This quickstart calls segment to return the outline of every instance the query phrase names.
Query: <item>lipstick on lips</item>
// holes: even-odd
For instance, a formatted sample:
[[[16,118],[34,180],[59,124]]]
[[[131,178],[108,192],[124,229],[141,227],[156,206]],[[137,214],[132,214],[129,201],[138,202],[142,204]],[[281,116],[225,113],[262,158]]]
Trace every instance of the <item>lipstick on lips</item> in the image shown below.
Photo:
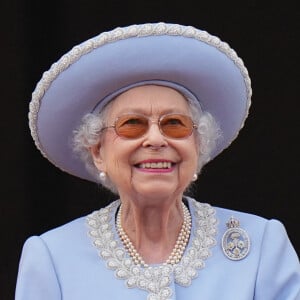
[[[139,162],[136,166],[139,170],[144,172],[159,173],[167,173],[173,171],[175,163],[169,160],[163,159],[150,159],[146,160]]]

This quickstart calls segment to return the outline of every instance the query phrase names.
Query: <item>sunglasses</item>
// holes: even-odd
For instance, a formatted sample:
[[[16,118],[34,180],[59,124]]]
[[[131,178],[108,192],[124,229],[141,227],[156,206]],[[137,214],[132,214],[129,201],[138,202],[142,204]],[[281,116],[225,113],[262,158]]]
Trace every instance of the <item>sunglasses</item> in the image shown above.
[[[141,137],[147,133],[152,123],[158,124],[159,129],[162,135],[168,138],[176,139],[180,139],[189,137],[197,126],[193,122],[190,116],[179,114],[169,114],[163,115],[156,121],[154,121],[148,117],[143,115],[135,114],[128,114],[120,116],[116,119],[114,125],[103,128],[103,130],[109,128],[114,128],[117,135],[123,138],[130,139],[135,139]]]

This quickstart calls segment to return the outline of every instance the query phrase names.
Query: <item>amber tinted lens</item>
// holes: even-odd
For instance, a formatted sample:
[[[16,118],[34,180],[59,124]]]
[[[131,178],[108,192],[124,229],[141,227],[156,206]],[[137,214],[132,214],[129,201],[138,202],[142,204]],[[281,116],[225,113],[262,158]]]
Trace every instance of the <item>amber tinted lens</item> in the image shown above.
[[[193,122],[191,118],[189,116],[177,114],[171,114],[163,116],[160,120],[160,128],[163,134],[168,137],[173,138],[183,138],[187,137],[191,135],[193,130]]]
[[[132,115],[125,115],[118,118],[115,124],[115,128],[116,132],[119,136],[132,139],[137,138],[143,135],[147,132],[148,128],[148,119],[145,117],[139,115],[135,115],[131,114]]]

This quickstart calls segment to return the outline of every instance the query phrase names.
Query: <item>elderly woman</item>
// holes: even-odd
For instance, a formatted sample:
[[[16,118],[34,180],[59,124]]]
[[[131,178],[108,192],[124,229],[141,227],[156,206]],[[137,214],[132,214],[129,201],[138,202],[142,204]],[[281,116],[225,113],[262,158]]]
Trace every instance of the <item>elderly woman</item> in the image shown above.
[[[300,270],[298,258],[281,223],[245,213],[213,207],[184,195],[205,164],[216,156],[234,140],[247,117],[251,94],[250,80],[243,62],[229,46],[215,37],[195,28],[171,24],[158,23],[130,26],[103,33],[72,49],[46,72],[33,94],[29,115],[31,131],[36,144],[45,157],[62,170],[84,179],[99,182],[117,195],[119,199],[101,209],[42,235],[30,237],[25,243],[20,264],[15,300],[138,299],[230,299],[285,300],[300,299]]]

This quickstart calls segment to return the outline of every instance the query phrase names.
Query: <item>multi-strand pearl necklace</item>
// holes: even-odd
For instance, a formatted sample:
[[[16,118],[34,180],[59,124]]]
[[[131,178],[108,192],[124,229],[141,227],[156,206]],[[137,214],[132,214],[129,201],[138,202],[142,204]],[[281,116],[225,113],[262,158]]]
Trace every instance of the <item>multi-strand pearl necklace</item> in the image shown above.
[[[191,216],[189,211],[187,207],[182,202],[182,207],[183,211],[184,219],[181,229],[174,247],[170,255],[164,264],[169,264],[173,265],[179,263],[182,257],[189,239],[191,231]],[[135,248],[133,244],[124,230],[121,224],[122,214],[122,205],[121,205],[118,212],[116,221],[117,229],[120,238],[125,248],[126,249],[136,265],[140,265],[144,267],[149,267],[145,262],[142,257]]]

